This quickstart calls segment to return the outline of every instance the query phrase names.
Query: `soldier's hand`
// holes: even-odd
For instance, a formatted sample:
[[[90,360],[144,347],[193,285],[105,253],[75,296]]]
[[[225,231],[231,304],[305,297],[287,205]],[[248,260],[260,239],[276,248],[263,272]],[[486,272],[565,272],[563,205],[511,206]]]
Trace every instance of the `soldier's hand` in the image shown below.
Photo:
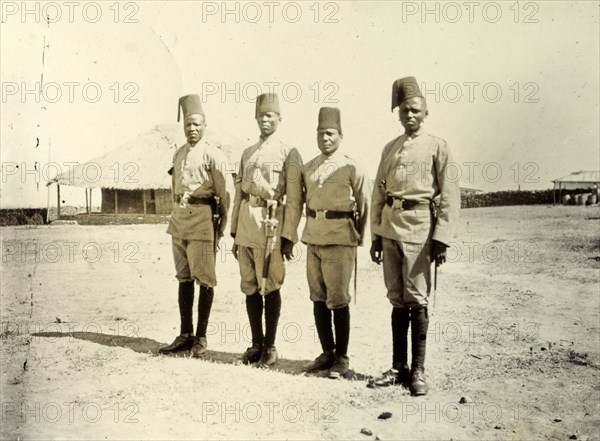
[[[282,237],[281,238],[281,253],[284,258],[288,261],[292,260],[293,257],[294,259],[293,248],[293,242],[286,238]]]
[[[371,258],[374,263],[379,264],[382,262],[382,256],[383,254],[382,249],[383,249],[381,237],[376,238],[378,239],[373,240],[371,245],[370,252]]]
[[[445,263],[447,255],[447,245],[438,241],[434,240],[433,239],[431,247],[431,253],[430,257],[432,262],[435,261],[437,267]]]
[[[238,260],[238,245],[235,243],[234,242],[232,249],[232,253],[237,262]]]

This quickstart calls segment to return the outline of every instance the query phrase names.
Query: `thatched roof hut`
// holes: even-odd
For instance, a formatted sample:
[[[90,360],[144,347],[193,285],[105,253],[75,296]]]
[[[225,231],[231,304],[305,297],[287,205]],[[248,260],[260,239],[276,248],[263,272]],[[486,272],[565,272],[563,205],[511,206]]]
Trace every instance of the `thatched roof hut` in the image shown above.
[[[91,190],[97,188],[101,189],[102,195],[101,213],[125,213],[166,214],[170,213],[172,204],[170,196],[171,178],[167,172],[172,162],[172,158],[177,148],[186,142],[181,125],[177,124],[158,125],[151,130],[141,134],[134,140],[126,143],[115,149],[95,158],[75,166],[49,181],[48,185],[57,183],[58,202],[60,215],[60,185],[66,185],[85,188],[88,213],[91,207]],[[224,151],[230,164],[229,169],[233,170],[235,162],[239,161],[244,146],[242,142],[229,134],[207,130],[204,136]]]

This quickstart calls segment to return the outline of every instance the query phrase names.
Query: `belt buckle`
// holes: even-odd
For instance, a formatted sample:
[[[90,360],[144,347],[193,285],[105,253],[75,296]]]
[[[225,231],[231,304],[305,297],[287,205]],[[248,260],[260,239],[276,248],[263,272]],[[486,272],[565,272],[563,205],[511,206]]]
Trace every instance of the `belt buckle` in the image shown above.
[[[323,220],[326,219],[326,214],[328,210],[316,210],[315,213],[315,219],[319,220]]]
[[[392,207],[395,209],[403,210],[403,199],[393,198],[393,200]]]
[[[179,204],[180,208],[186,208],[188,205],[190,197],[191,196],[189,192],[185,191],[183,195],[180,197]]]

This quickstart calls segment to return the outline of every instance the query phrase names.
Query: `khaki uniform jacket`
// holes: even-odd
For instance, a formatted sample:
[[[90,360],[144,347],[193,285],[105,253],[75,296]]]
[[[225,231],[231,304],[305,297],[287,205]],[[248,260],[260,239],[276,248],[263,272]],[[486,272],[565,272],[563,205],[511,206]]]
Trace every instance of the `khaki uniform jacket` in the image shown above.
[[[302,184],[301,180],[302,166],[302,160],[298,151],[281,140],[275,133],[244,150],[242,155],[239,172],[235,179],[235,195],[232,214],[231,233],[235,238],[235,243],[241,246],[253,248],[263,248],[266,242],[263,221],[268,213],[265,207],[254,206],[242,198],[242,192],[268,200],[278,200],[278,206],[276,216],[279,222],[276,232],[277,237],[284,237],[295,243],[299,240],[297,230],[301,216],[302,204]]]
[[[220,210],[221,220],[219,236],[222,236],[227,224],[227,215],[229,199],[223,172],[226,168],[226,158],[222,151],[208,142],[202,139],[192,147],[188,142],[178,149],[173,157],[172,192],[173,207],[167,233],[175,237],[186,240],[213,240],[212,212],[210,205],[189,205],[181,207],[176,198],[187,192],[192,196],[202,198],[207,198],[215,195],[220,197]]]
[[[304,165],[303,170],[304,196],[307,208],[314,210],[353,211],[358,210],[358,220],[356,229],[352,219],[317,219],[307,215],[306,222],[302,237],[302,242],[315,245],[346,245],[353,246],[362,245],[368,216],[370,196],[370,187],[368,177],[354,160],[338,151],[332,154],[329,158],[322,154],[316,157]]]
[[[457,220],[460,204],[460,191],[459,184],[446,177],[447,167],[453,161],[451,153],[446,141],[428,134],[422,128],[410,138],[405,133],[384,146],[373,190],[371,210],[371,228],[373,240],[378,236],[409,243],[424,243],[431,238],[449,246]],[[426,210],[400,210],[386,204],[387,196],[394,196],[409,200],[428,202],[435,199],[438,206],[437,220],[432,229],[430,212]]]

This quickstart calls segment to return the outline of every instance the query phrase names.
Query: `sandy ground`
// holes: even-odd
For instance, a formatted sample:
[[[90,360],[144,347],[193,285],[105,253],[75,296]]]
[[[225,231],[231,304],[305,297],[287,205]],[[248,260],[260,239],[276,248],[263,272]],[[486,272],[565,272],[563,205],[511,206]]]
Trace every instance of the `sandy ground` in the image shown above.
[[[2,439],[558,439],[600,440],[600,303],[600,212],[597,207],[560,207],[528,206],[463,210],[458,239],[448,254],[450,262],[440,269],[434,314],[431,320],[426,368],[431,390],[426,397],[413,398],[402,386],[369,390],[365,379],[391,366],[390,306],[385,297],[381,268],[369,261],[367,248],[359,251],[359,286],[357,303],[351,305],[351,337],[349,353],[353,370],[348,379],[334,380],[301,374],[302,365],[319,354],[305,276],[305,248],[298,246],[296,260],[288,265],[277,347],[282,359],[272,371],[234,364],[236,358],[249,344],[249,332],[237,264],[228,252],[232,243],[224,243],[219,257],[218,284],[209,331],[209,353],[206,360],[156,355],[157,347],[172,340],[178,331],[177,288],[165,225],[2,227],[1,317],[2,325]],[[382,412],[391,412],[391,419],[377,419]]]

